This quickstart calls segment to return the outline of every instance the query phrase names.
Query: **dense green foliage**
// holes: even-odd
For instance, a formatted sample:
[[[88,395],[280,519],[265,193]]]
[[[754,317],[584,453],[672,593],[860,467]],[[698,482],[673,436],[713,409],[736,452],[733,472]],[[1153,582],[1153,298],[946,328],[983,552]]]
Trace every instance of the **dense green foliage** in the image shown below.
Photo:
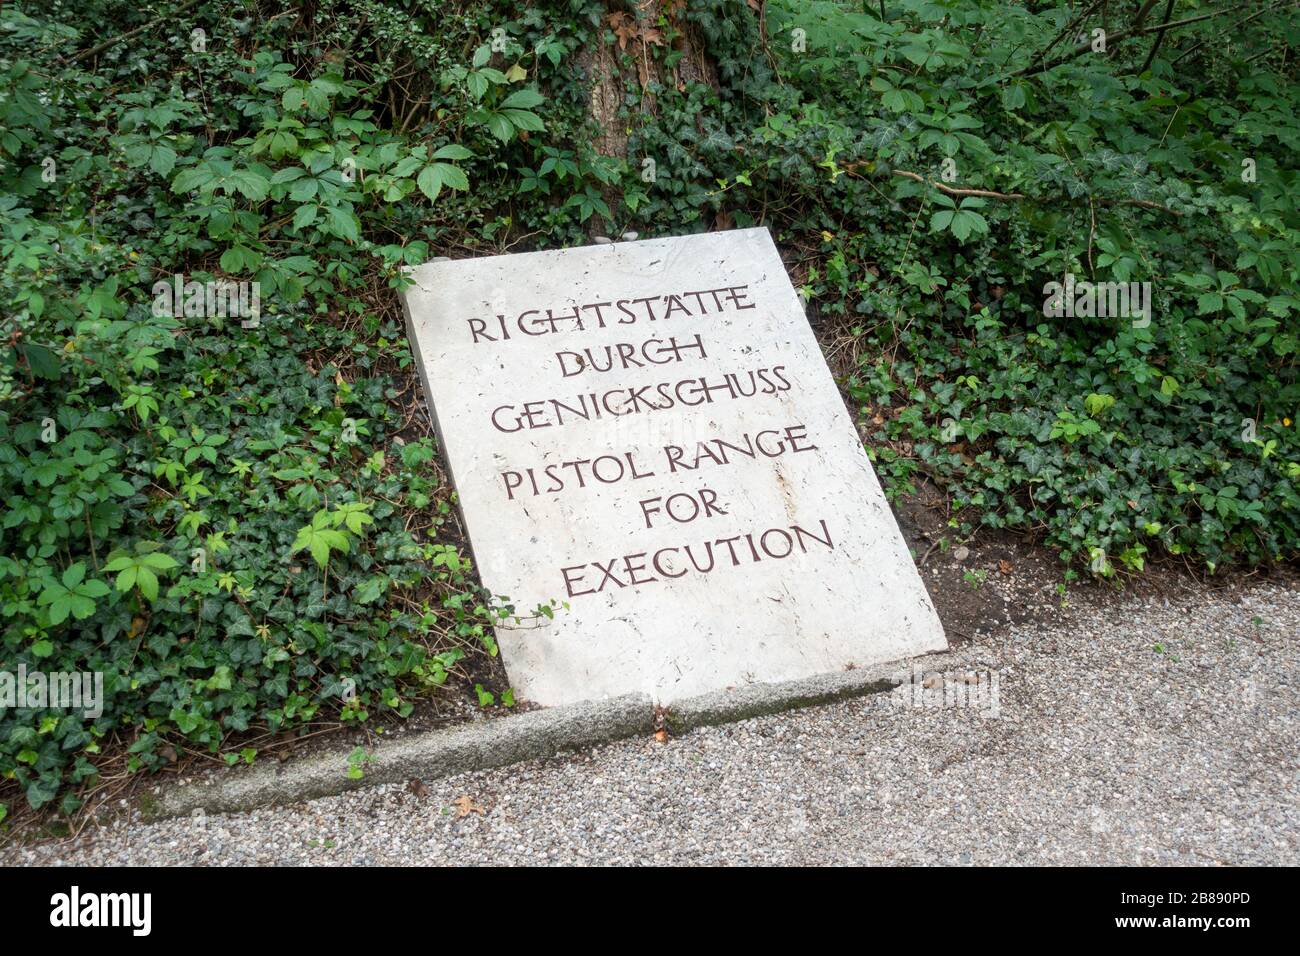
[[[677,95],[632,148],[689,175],[659,187],[639,212],[651,222],[692,219],[719,203],[741,225],[762,217],[797,242],[806,293],[823,322],[823,342],[856,354],[848,391],[863,407],[877,466],[893,491],[907,490],[921,472],[947,489],[959,532],[981,525],[1030,530],[1101,575],[1140,570],[1152,551],[1195,556],[1202,565],[1293,558],[1300,540],[1297,348],[1300,310],[1295,157],[1300,140],[1294,60],[1296,9],[1276,6],[1240,31],[1212,19],[1166,38],[1147,71],[1139,73],[1152,40],[1121,38],[1044,73],[1019,75],[1075,15],[1064,7],[1032,15],[1009,4],[913,2],[849,13],[843,3],[769,2],[770,59],[749,54],[755,40],[728,18],[700,17],[729,84],[716,103]],[[1149,319],[1046,317],[1044,285],[1069,273],[1081,280],[1151,282],[1154,301]],[[954,196],[939,190],[952,171],[953,185],[1025,198]],[[1174,20],[1214,10],[1210,4],[1171,4]],[[1111,7],[1112,35],[1134,14]],[[794,29],[805,30],[804,52],[792,51]],[[1241,20],[1269,6],[1229,8]],[[1088,33],[1102,21],[1091,17],[1069,33]],[[1268,68],[1291,62],[1284,76]],[[1255,181],[1242,180],[1249,159]]]
[[[1202,566],[1294,559],[1300,539],[1296,150],[1300,146],[1294,5],[1119,2],[1104,9],[968,0],[869,3],[724,0],[655,4],[651,20],[589,0],[533,5],[442,0],[329,0],[279,7],[227,0],[155,5],[46,1],[5,7],[0,47],[0,670],[103,671],[107,702],[99,719],[50,709],[0,711],[0,774],[37,807],[95,780],[129,747],[125,769],[161,767],[182,748],[252,760],[247,732],[410,708],[413,695],[443,682],[465,654],[493,652],[489,623],[515,609],[479,593],[453,532],[453,503],[430,440],[411,421],[419,396],[394,294],[401,266],[433,257],[585,242],[595,232],[655,235],[762,222],[783,246],[891,495],[907,492],[922,474],[949,492],[955,535],[983,525],[1029,531],[1096,575],[1141,571],[1148,556],[1178,553]],[[1045,285],[1069,274],[1082,280],[1152,283],[1151,319],[1047,315]],[[612,44],[624,75],[626,158],[602,156],[586,109],[594,45]],[[259,321],[156,308],[155,282],[258,281]],[[694,54],[708,60],[705,83],[682,69]],[[1090,48],[1092,29],[1109,29],[1106,51]]]
[[[6,10],[0,118],[2,286],[8,362],[0,365],[0,636],[4,671],[102,671],[106,701],[101,718],[46,709],[0,711],[0,769],[36,807],[103,772],[99,761],[129,745],[128,770],[176,760],[178,746],[252,760],[243,731],[280,731],[319,718],[363,719],[375,708],[408,714],[412,695],[443,682],[465,653],[496,653],[489,625],[506,610],[479,594],[454,536],[443,534],[453,507],[430,440],[408,426],[418,395],[393,290],[399,264],[423,261],[469,221],[487,238],[503,226],[467,195],[466,160],[518,188],[499,158],[520,132],[541,131],[538,90],[486,65],[490,13],[441,20],[437,34],[424,34],[382,3],[326,4],[313,16],[270,18],[236,4],[207,3],[92,58],[75,59],[99,37],[80,34],[87,22],[127,30],[154,15],[113,3]],[[156,305],[155,282],[229,278],[260,282],[259,319]],[[397,97],[395,75],[413,71],[432,82]],[[577,45],[572,35],[546,34],[557,54]],[[203,26],[212,42],[195,44],[190,30]]]

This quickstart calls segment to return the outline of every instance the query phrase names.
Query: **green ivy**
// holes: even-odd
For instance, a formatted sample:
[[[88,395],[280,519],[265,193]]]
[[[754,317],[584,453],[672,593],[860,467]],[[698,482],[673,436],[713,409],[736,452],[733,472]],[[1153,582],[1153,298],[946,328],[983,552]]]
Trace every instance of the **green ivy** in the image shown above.
[[[522,6],[498,0],[320,0],[285,17],[237,0],[134,7],[97,0],[7,3],[0,22],[0,668],[104,674],[103,715],[0,709],[0,820],[17,801],[69,810],[109,766],[156,770],[188,748],[234,763],[257,759],[257,735],[411,710],[415,696],[444,688],[472,654],[495,654],[491,625],[513,611],[480,592],[453,528],[454,498],[438,470],[436,447],[409,420],[419,396],[395,298],[403,267],[435,257],[577,244],[634,229],[647,236],[762,224],[774,230],[890,496],[910,494],[923,479],[946,493],[955,534],[992,526],[1026,532],[1060,551],[1067,571],[1116,579],[1172,555],[1204,568],[1295,559],[1300,541],[1299,324],[1297,42],[1286,5],[1244,10],[1179,3],[1176,17],[1213,14],[1155,38],[1153,21],[1101,54],[1077,50],[1076,36],[1098,26],[1076,5],[957,0],[688,0],[638,24],[634,7],[576,0]],[[1148,321],[1063,316],[1046,307],[1044,287],[1068,274],[1089,281],[1150,282],[1156,294]],[[626,87],[619,118],[627,159],[599,155],[588,111],[594,47],[612,48]],[[260,316],[222,315],[172,302],[177,275],[183,283],[259,283]],[[1120,0],[1104,12],[1115,31],[1151,4]],[[484,706],[512,706],[513,693],[464,680]]]
[[[243,3],[209,0],[88,58],[78,55],[100,41],[147,25],[155,13],[103,3],[6,5],[0,40],[0,298],[4,311],[0,386],[0,670],[102,673],[105,699],[100,717],[48,708],[0,710],[0,775],[34,807],[76,808],[79,791],[115,759],[131,770],[161,768],[183,748],[252,763],[258,750],[242,741],[324,720],[366,720],[374,710],[409,715],[415,696],[443,687],[468,654],[496,654],[491,626],[514,611],[480,591],[450,523],[455,500],[438,471],[436,448],[411,427],[411,358],[393,301],[401,266],[426,260],[470,225],[488,243],[510,222],[509,206],[525,166],[544,166],[548,147],[575,157],[566,182],[578,188],[605,168],[575,151],[581,105],[554,103],[591,21],[580,4],[557,25],[504,4],[461,15],[449,3],[423,2],[415,18],[386,2],[324,0],[308,32],[284,16],[262,19]],[[179,283],[258,282],[261,314],[212,314],[203,299],[172,295]],[[550,221],[575,236],[583,223],[575,206]],[[194,28],[207,28],[206,49],[189,42]],[[566,126],[571,137],[540,138]]]

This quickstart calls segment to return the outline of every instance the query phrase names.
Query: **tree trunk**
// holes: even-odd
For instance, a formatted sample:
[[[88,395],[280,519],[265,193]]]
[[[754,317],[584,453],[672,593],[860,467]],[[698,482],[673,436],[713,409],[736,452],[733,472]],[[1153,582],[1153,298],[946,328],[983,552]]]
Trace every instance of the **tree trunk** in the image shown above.
[[[656,110],[655,90],[671,84],[683,92],[691,83],[704,83],[717,90],[719,86],[716,67],[705,51],[697,30],[685,19],[685,0],[639,0],[635,3],[607,0],[607,13],[601,24],[602,37],[593,50],[585,51],[580,62],[592,80],[588,112],[601,132],[594,146],[601,155],[633,161],[627,154],[627,119],[619,117],[628,88],[641,90],[640,111],[654,114]],[[658,25],[661,15],[679,32],[673,41],[673,48],[682,52],[682,56],[667,76],[660,61],[667,48],[667,39]],[[605,43],[602,35],[607,29],[615,32],[613,42]],[[625,56],[632,62],[621,62]]]

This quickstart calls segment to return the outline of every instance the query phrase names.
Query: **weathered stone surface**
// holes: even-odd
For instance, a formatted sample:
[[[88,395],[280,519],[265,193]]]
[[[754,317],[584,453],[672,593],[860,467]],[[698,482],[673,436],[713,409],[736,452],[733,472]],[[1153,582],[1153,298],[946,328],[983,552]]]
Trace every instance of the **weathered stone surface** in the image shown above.
[[[768,232],[764,228],[428,264],[413,270],[414,285],[404,296],[410,335],[459,495],[482,583],[513,605],[520,621],[497,632],[512,683],[524,698],[550,705],[641,690],[664,702],[731,686],[789,680],[944,649],[944,634]]]

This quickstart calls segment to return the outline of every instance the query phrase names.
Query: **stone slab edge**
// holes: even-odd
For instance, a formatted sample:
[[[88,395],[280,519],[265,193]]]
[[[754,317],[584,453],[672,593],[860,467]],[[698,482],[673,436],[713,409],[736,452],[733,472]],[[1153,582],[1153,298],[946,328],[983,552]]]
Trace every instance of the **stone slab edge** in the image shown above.
[[[147,821],[203,813],[232,813],[312,799],[381,784],[404,783],[412,778],[427,780],[506,765],[655,732],[660,716],[666,729],[677,735],[699,728],[890,691],[914,663],[930,670],[963,665],[971,655],[969,651],[935,653],[908,660],[785,682],[748,685],[681,699],[665,709],[656,708],[650,695],[638,693],[529,712],[502,718],[414,734],[406,738],[384,742],[371,752],[361,779],[347,778],[351,748],[275,764],[263,764],[241,770],[221,770],[192,782],[167,784],[140,800],[141,814]]]
[[[693,729],[764,716],[792,709],[832,703],[846,699],[891,691],[915,663],[928,671],[961,666],[974,656],[969,648],[955,652],[941,652],[878,665],[777,683],[759,683],[712,692],[674,702],[665,714],[665,726],[672,734],[683,734]]]

